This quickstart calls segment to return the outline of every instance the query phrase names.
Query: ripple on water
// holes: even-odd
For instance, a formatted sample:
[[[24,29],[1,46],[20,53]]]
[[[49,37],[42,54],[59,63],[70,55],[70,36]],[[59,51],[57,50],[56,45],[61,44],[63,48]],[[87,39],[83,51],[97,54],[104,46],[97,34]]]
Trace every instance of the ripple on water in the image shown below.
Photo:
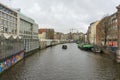
[[[120,65],[115,63],[113,63],[113,61],[106,56],[92,53],[93,52],[89,52],[83,51],[77,48],[76,44],[67,44],[68,48],[69,49],[64,50],[60,47],[62,47],[62,45],[59,45],[42,50],[28,57],[17,64],[13,67],[8,70],[0,76],[0,80],[37,80],[118,80],[116,79],[120,80]]]

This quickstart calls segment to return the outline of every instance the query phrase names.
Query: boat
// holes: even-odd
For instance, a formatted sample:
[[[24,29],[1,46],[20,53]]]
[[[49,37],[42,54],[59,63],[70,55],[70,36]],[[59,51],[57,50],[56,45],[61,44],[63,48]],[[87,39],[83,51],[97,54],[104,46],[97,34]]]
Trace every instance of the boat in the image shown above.
[[[78,48],[79,48],[83,50],[91,50],[93,47],[93,45],[85,43],[80,43],[82,44],[78,44]]]
[[[102,51],[101,47],[97,46],[94,46],[91,50],[93,51],[91,52],[98,53],[102,53]]]
[[[63,45],[62,48],[63,49],[67,49],[67,45]]]

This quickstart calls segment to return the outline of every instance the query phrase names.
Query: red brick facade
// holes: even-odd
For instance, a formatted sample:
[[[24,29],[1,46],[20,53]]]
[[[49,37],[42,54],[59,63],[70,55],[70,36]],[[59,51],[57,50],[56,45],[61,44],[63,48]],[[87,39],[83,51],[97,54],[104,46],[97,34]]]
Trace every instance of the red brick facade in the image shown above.
[[[96,38],[96,44],[99,45],[104,44],[105,40],[105,35],[107,36],[106,39],[107,39],[106,46],[117,46],[117,33],[118,27],[117,26],[118,22],[116,13],[115,13],[111,15],[103,18],[99,23],[96,28],[96,33],[97,31]],[[106,35],[105,33],[105,28],[106,29]],[[107,28],[104,27],[105,25],[106,27]],[[106,21],[107,19],[107,23]]]
[[[43,34],[41,33],[46,32],[46,29],[38,29],[38,34]]]
[[[116,7],[117,9],[117,14],[116,12],[117,20],[118,32],[117,36],[118,40],[118,47],[120,51],[120,5]]]

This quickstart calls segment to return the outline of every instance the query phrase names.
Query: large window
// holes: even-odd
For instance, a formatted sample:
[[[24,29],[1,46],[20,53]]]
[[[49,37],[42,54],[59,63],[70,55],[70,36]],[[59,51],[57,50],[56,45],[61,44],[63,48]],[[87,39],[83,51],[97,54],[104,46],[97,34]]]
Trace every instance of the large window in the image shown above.
[[[6,8],[1,5],[0,6],[0,33],[6,33],[10,34],[8,33],[14,34],[18,33],[17,32],[16,28],[17,30],[17,13]]]

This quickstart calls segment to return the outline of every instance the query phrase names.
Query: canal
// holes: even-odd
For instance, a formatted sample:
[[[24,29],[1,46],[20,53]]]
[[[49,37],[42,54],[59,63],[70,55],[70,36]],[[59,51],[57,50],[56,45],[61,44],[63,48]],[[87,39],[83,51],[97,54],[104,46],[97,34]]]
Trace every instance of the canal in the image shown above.
[[[64,50],[62,48],[61,49],[62,45],[58,45],[53,47],[50,47],[46,49],[36,52],[38,53],[33,54],[21,61],[5,72],[0,76],[0,80],[120,80],[120,64],[118,64],[111,60],[110,58],[103,54],[98,54],[90,52],[83,51],[79,49],[75,43],[69,43],[68,45],[67,43],[68,49]]]

